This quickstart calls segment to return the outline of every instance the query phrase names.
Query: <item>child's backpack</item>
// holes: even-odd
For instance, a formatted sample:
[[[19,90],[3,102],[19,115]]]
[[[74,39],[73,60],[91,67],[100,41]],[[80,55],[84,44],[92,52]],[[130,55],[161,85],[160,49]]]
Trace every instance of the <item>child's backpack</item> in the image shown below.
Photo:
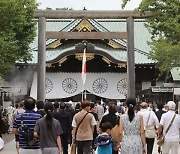
[[[96,138],[96,142],[98,146],[104,146],[108,145],[113,142],[113,140],[111,136],[109,135],[101,135]]]
[[[33,134],[33,132],[30,128],[25,125],[24,126],[23,119],[23,114],[21,114],[21,127],[19,129],[20,133],[21,133],[25,140],[26,142],[27,140],[28,145],[31,146],[35,144],[36,143],[36,139]]]
[[[96,143],[98,147],[98,154],[112,154],[112,149],[113,145],[112,147],[113,140],[111,136],[109,135],[101,135],[96,138]]]

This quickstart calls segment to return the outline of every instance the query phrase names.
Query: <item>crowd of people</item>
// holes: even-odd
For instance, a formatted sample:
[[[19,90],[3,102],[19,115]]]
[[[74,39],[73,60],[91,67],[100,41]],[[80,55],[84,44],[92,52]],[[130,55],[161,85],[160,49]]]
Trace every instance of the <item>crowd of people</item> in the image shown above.
[[[172,101],[168,101],[165,105],[160,103],[157,104],[157,110],[152,103],[147,103],[145,102],[137,103],[135,98],[129,98],[124,102],[117,101],[117,102],[112,101],[105,105],[102,101],[94,102],[87,100],[76,104],[74,108],[71,104],[57,101],[53,103],[49,102],[38,101],[30,97],[28,97],[17,105],[10,118],[13,132],[15,135],[17,154],[68,154],[68,146],[72,146],[75,145],[77,150],[77,154],[92,154],[96,151],[100,154],[152,154],[155,141],[155,138],[158,138],[162,133],[165,137],[164,144],[158,149],[161,154],[169,154],[170,150],[172,154],[178,154],[178,148],[180,141],[180,115],[176,114],[176,104]],[[34,142],[30,144],[26,139],[23,133],[22,128],[24,125],[29,128],[33,135]],[[149,126],[152,126],[155,131],[155,136],[149,136],[146,132]],[[2,137],[0,141],[3,143]],[[171,122],[173,125],[169,126]],[[1,151],[3,147],[0,147]]]

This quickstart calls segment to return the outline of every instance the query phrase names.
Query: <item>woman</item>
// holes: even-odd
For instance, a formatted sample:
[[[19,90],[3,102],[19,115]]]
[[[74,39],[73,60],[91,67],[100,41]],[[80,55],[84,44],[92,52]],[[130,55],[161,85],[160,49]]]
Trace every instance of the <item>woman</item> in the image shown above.
[[[128,109],[127,114],[122,115],[120,119],[120,135],[122,140],[121,141],[121,154],[145,154],[146,152],[146,147],[145,136],[144,131],[143,120],[142,116],[135,114],[136,99],[130,98],[126,100],[126,104]]]
[[[34,136],[40,138],[40,145],[42,152],[42,154],[62,154],[61,145],[61,140],[60,136],[62,132],[62,130],[59,121],[53,118],[52,116],[53,108],[54,108],[52,103],[48,102],[44,105],[44,110],[46,114],[45,116],[37,121],[36,124],[34,131]]]

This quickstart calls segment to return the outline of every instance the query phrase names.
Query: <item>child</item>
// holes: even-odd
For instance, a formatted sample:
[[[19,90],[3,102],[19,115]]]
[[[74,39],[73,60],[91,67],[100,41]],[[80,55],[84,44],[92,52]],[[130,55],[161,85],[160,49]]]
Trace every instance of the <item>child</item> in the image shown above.
[[[101,128],[102,132],[96,139],[96,143],[98,147],[98,154],[112,154],[112,149],[114,148],[115,151],[118,151],[119,147],[120,147],[111,136],[110,134],[112,127],[112,125],[108,122],[106,122],[102,124]]]

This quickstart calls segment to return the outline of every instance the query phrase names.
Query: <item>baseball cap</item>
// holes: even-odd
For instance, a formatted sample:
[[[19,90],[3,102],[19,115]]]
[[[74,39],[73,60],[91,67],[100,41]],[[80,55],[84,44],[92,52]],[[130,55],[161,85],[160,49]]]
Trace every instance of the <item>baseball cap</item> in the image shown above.
[[[176,105],[173,101],[169,101],[168,100],[167,105],[169,108],[170,109],[171,109],[175,110],[176,106]]]

